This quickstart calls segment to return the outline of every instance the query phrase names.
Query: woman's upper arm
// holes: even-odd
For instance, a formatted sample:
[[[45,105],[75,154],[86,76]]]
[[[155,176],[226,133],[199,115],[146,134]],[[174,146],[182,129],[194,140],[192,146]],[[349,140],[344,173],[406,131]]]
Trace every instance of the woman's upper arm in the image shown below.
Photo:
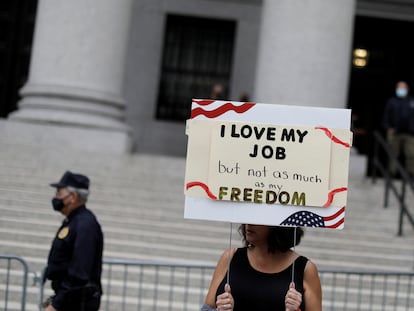
[[[304,280],[304,293],[306,305],[306,311],[322,311],[322,292],[320,280],[318,271],[316,266],[312,261],[308,261],[305,267]]]
[[[218,262],[214,272],[212,278],[208,292],[205,301],[205,303],[213,307],[217,306],[216,305],[216,292],[218,287],[226,274],[228,268],[229,256],[231,256],[230,261],[235,251],[234,249],[230,249],[232,250],[227,250],[223,253]]]

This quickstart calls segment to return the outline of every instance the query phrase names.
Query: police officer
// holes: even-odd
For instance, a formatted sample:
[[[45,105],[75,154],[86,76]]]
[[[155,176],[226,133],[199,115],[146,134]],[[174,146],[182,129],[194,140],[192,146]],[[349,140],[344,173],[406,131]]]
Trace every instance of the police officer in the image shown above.
[[[59,182],[49,184],[56,189],[56,194],[52,201],[53,209],[66,216],[53,241],[49,255],[45,278],[49,279],[55,293],[44,305],[44,311],[72,311],[76,310],[83,311],[95,311],[99,309],[100,299],[102,293],[101,282],[103,243],[103,233],[95,215],[85,207],[89,192],[89,178],[83,175],[66,171]]]

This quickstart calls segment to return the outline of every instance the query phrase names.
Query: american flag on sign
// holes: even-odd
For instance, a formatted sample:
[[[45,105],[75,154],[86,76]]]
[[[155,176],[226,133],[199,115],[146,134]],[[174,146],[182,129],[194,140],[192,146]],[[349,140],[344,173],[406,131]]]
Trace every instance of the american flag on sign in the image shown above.
[[[333,215],[325,216],[321,216],[315,213],[307,211],[300,211],[292,214],[280,224],[283,225],[301,227],[337,228],[343,224],[344,222],[345,211],[345,207],[343,207]]]

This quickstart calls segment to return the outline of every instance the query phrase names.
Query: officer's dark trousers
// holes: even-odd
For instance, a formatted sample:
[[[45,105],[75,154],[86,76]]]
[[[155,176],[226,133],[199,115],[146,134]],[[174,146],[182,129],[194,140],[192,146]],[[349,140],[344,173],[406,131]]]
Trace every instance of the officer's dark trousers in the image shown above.
[[[100,302],[100,297],[96,298],[91,298],[86,301],[82,302],[71,302],[70,305],[65,305],[63,309],[60,310],[65,311],[97,311],[99,310]]]
[[[59,311],[98,311],[100,306],[101,292],[96,286],[92,285],[91,286],[87,286],[73,290],[67,294],[67,298],[65,304]],[[52,287],[56,293],[59,291],[59,282],[52,282]],[[51,299],[53,302],[53,297]]]
[[[67,303],[63,307],[58,310],[61,311],[98,311],[100,306],[100,296],[95,296],[97,297],[91,297],[88,299],[84,301],[71,301]],[[52,299],[48,302],[50,303],[53,301],[53,297],[50,298]],[[48,303],[47,303],[43,306],[46,307]]]

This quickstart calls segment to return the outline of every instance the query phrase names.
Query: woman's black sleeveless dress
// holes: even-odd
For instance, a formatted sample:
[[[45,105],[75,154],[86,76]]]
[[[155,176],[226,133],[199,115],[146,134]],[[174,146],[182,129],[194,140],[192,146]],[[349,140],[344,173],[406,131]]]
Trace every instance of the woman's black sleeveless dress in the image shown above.
[[[285,311],[285,297],[292,279],[292,270],[293,264],[281,272],[275,273],[263,273],[256,270],[250,265],[247,255],[247,247],[236,249],[230,264],[230,277],[229,281],[231,288],[231,292],[234,299],[234,311],[264,311],[268,310],[275,311]],[[306,257],[300,256],[295,260],[294,269],[294,281],[296,290],[303,294],[303,279],[305,266],[308,260]],[[218,288],[216,293],[216,297],[220,294],[224,292],[224,286],[227,281],[227,276],[225,276]],[[300,310],[305,311],[305,302],[303,298]]]

